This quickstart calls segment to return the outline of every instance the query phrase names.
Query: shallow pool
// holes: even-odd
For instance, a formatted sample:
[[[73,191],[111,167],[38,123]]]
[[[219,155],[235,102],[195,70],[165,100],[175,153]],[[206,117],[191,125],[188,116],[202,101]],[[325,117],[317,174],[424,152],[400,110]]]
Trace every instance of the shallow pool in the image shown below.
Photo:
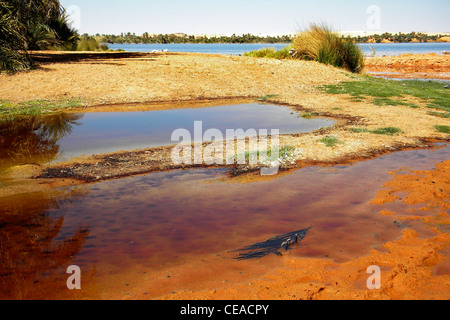
[[[333,125],[335,121],[328,119],[305,119],[290,108],[284,106],[256,103],[199,108],[176,109],[157,111],[71,113],[30,118],[5,124],[0,129],[0,166],[19,164],[26,162],[35,162],[39,163],[64,160],[77,156],[114,152],[122,150],[129,150],[176,144],[178,140],[172,142],[172,132],[177,129],[188,129],[194,139],[194,121],[202,121],[202,128],[203,132],[211,128],[219,129],[225,137],[226,129],[244,129],[266,130],[278,129],[280,134],[308,132],[324,127]]]
[[[2,248],[0,278],[0,297],[53,298],[110,298],[133,291],[139,293],[139,298],[156,297],[178,290],[194,290],[222,285],[226,282],[243,282],[261,276],[280,264],[280,257],[272,254],[257,261],[238,261],[233,250],[288,232],[313,226],[298,246],[283,255],[333,259],[342,262],[366,254],[374,247],[381,251],[384,243],[400,236],[402,230],[393,217],[379,214],[381,209],[393,210],[399,214],[409,215],[414,207],[400,201],[384,206],[369,204],[390,177],[391,170],[432,170],[437,162],[449,159],[449,146],[437,149],[415,150],[399,152],[347,166],[311,167],[296,170],[253,183],[226,179],[227,169],[195,169],[156,173],[43,192],[0,198],[0,244]],[[74,264],[80,266],[83,276],[83,291],[70,293],[65,286],[65,268]],[[411,222],[408,226],[426,234],[427,230],[418,222]]]

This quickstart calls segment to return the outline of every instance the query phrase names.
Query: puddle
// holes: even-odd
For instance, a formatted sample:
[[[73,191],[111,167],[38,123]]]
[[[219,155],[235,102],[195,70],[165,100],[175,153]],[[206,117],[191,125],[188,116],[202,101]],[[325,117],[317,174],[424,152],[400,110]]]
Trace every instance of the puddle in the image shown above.
[[[225,137],[225,129],[268,129],[278,129],[281,134],[308,132],[324,127],[333,125],[334,121],[327,119],[305,119],[288,107],[274,105],[254,103],[250,104],[230,105],[213,107],[134,112],[107,112],[52,115],[32,118],[5,124],[0,130],[0,167],[33,162],[39,163],[64,160],[81,155],[88,155],[176,144],[179,141],[171,141],[172,132],[180,127],[189,130],[194,138],[194,121],[203,121],[203,132],[210,128],[219,129]]]
[[[258,260],[239,261],[231,251],[286,233],[312,226],[298,248],[294,248],[283,255],[333,259],[341,262],[366,254],[373,248],[383,251],[383,244],[399,237],[402,231],[394,217],[380,214],[380,210],[394,210],[399,214],[408,213],[411,207],[401,202],[380,206],[369,203],[392,176],[388,173],[393,170],[420,170],[433,169],[436,163],[448,159],[450,148],[446,146],[438,149],[404,151],[357,163],[351,166],[311,167],[296,170],[272,180],[244,184],[231,182],[225,178],[226,169],[197,169],[162,172],[81,186],[0,199],[0,243],[1,247],[0,298],[108,298],[127,297],[132,292],[140,295],[129,298],[153,298],[178,290],[195,290],[252,280],[283,264],[279,256],[272,254]],[[79,265],[82,271],[82,290],[67,291],[65,269],[70,265]],[[404,222],[426,237],[431,232],[419,223]]]

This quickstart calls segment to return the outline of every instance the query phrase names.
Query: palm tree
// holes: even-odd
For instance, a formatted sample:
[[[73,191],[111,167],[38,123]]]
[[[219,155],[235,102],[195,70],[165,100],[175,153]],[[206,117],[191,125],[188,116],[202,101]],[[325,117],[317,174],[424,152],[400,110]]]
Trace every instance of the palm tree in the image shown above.
[[[18,1],[0,1],[0,69],[14,72],[30,68],[32,64],[32,62],[25,50],[25,45],[26,39],[24,35],[25,34],[26,28],[19,18],[20,16],[18,4]]]
[[[15,72],[32,67],[32,61],[27,53],[28,49],[46,49],[56,44],[73,48],[78,40],[78,35],[76,31],[69,26],[68,20],[64,9],[60,4],[59,0],[0,0],[0,69]]]

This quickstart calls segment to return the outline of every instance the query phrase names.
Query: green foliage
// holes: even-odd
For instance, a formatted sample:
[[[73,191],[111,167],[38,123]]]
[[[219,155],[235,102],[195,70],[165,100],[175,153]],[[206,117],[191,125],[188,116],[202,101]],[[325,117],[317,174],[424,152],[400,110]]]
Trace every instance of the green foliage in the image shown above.
[[[291,48],[292,50],[292,46],[288,46],[284,48],[279,50],[275,50],[274,48],[264,48],[244,53],[244,56],[253,57],[265,58],[286,59],[292,59],[292,55],[290,53]]]
[[[255,50],[250,52],[246,52],[245,51],[244,56],[253,57],[259,57],[257,58],[267,57],[275,52],[275,49],[273,48],[263,48],[261,49]]]
[[[314,118],[314,117],[319,115],[319,113],[317,112],[306,112],[308,113],[301,114],[300,117],[307,119],[309,119]]]
[[[450,118],[450,112],[434,112],[430,111],[429,113],[428,111],[428,114],[443,118]]]
[[[314,60],[319,62],[341,68],[344,68],[354,73],[358,73],[362,71],[364,64],[364,55],[361,49],[353,42],[345,39],[341,37],[326,26],[322,25],[312,25],[309,29],[297,35],[294,40],[295,57],[300,59],[309,60]]]
[[[260,36],[248,34],[238,35],[234,34],[230,36],[198,36],[182,34],[183,33],[175,34],[164,34],[150,35],[146,32],[140,36],[130,32],[117,35],[97,34],[96,36],[100,37],[100,43],[117,44],[131,43],[138,44],[142,43],[147,44],[156,43],[160,44],[177,43],[288,43],[292,42],[292,37],[287,35],[272,37],[274,36]]]
[[[101,38],[99,42],[103,43],[116,44],[132,43],[137,44],[146,43],[144,44],[155,43],[163,44],[170,43],[291,43],[294,39],[291,35],[275,36],[261,36],[248,34],[227,36],[197,36],[184,34],[180,33],[176,34],[163,34],[151,35],[146,32],[141,35],[137,35],[129,32],[118,35],[104,34],[103,35],[97,34]],[[437,40],[446,35],[439,35],[429,36],[424,34],[412,32],[408,34],[394,34],[387,33],[380,35],[375,35],[351,37],[346,37],[345,40],[351,42],[366,42],[371,39],[376,42],[380,42],[384,39],[396,42],[409,42],[413,39],[417,39],[422,42]]]
[[[96,40],[95,38],[91,37],[89,38],[87,38],[81,39],[77,46],[76,50],[79,51],[98,51],[102,50],[100,45]]]
[[[437,131],[442,132],[440,133],[445,133],[449,134],[450,132],[450,126],[440,125],[436,125],[435,127]]]
[[[327,136],[320,140],[320,141],[328,147],[333,147],[337,145],[338,144],[343,144],[343,142],[339,141],[337,137],[333,136]]]
[[[69,43],[75,43],[77,40],[77,32],[69,26],[65,13],[58,0],[38,0],[34,1],[12,0],[5,1],[0,0],[0,66],[1,70],[9,72],[15,72],[25,70],[32,67],[33,63],[26,50],[37,50],[46,49],[54,45],[61,45]]]
[[[371,42],[380,43],[384,40],[387,40],[392,42],[401,43],[406,43],[414,41],[420,42],[439,41],[439,39],[445,36],[441,34],[435,35],[429,35],[418,32],[402,33],[393,34],[386,32],[382,34],[376,34],[364,36],[346,37],[351,40],[355,41],[359,43]]]
[[[450,113],[450,94],[448,89],[445,89],[443,83],[433,82],[427,82],[415,80],[408,80],[402,81],[381,79],[368,76],[362,76],[356,81],[341,82],[339,85],[331,85],[323,86],[321,90],[331,94],[348,94],[357,99],[365,99],[369,97],[373,98],[372,102],[377,105],[406,105],[415,108],[419,107],[414,104],[391,99],[393,97],[400,97],[411,96],[416,97],[428,102],[426,107],[439,109]]]
[[[385,127],[383,128],[378,128],[374,130],[370,131],[371,133],[383,135],[393,135],[402,132],[402,130],[398,128],[394,127]]]
[[[257,98],[258,101],[266,101],[279,95],[276,94],[270,94]]]
[[[368,129],[364,128],[349,128],[349,132],[350,131],[354,133],[357,133],[370,132]]]
[[[57,111],[66,110],[74,108],[83,106],[84,104],[82,100],[74,99],[69,100],[54,101],[44,100],[34,100],[15,104],[11,102],[7,101],[0,100],[0,121],[8,121],[13,120],[20,116],[37,116],[43,114],[47,114],[52,113]]]

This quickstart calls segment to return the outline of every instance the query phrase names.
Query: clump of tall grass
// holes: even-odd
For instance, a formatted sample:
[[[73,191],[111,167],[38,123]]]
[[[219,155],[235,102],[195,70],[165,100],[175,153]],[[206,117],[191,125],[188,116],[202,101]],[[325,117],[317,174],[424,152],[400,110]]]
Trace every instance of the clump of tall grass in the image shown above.
[[[101,51],[108,50],[108,46],[100,44],[94,37],[88,37],[90,38],[86,38],[82,39],[78,42],[76,50],[79,51]]]
[[[294,39],[293,46],[295,50],[295,57],[301,59],[317,61],[326,64],[332,65],[336,67],[343,68],[355,73],[358,73],[362,71],[364,64],[364,55],[361,49],[354,43],[343,38],[326,26],[313,24],[309,29],[296,35]]]
[[[70,43],[59,45],[55,45],[49,48],[53,50],[68,51],[105,51],[109,50],[108,46],[105,44],[100,44],[95,37],[88,36],[83,36],[80,40],[74,43]]]

